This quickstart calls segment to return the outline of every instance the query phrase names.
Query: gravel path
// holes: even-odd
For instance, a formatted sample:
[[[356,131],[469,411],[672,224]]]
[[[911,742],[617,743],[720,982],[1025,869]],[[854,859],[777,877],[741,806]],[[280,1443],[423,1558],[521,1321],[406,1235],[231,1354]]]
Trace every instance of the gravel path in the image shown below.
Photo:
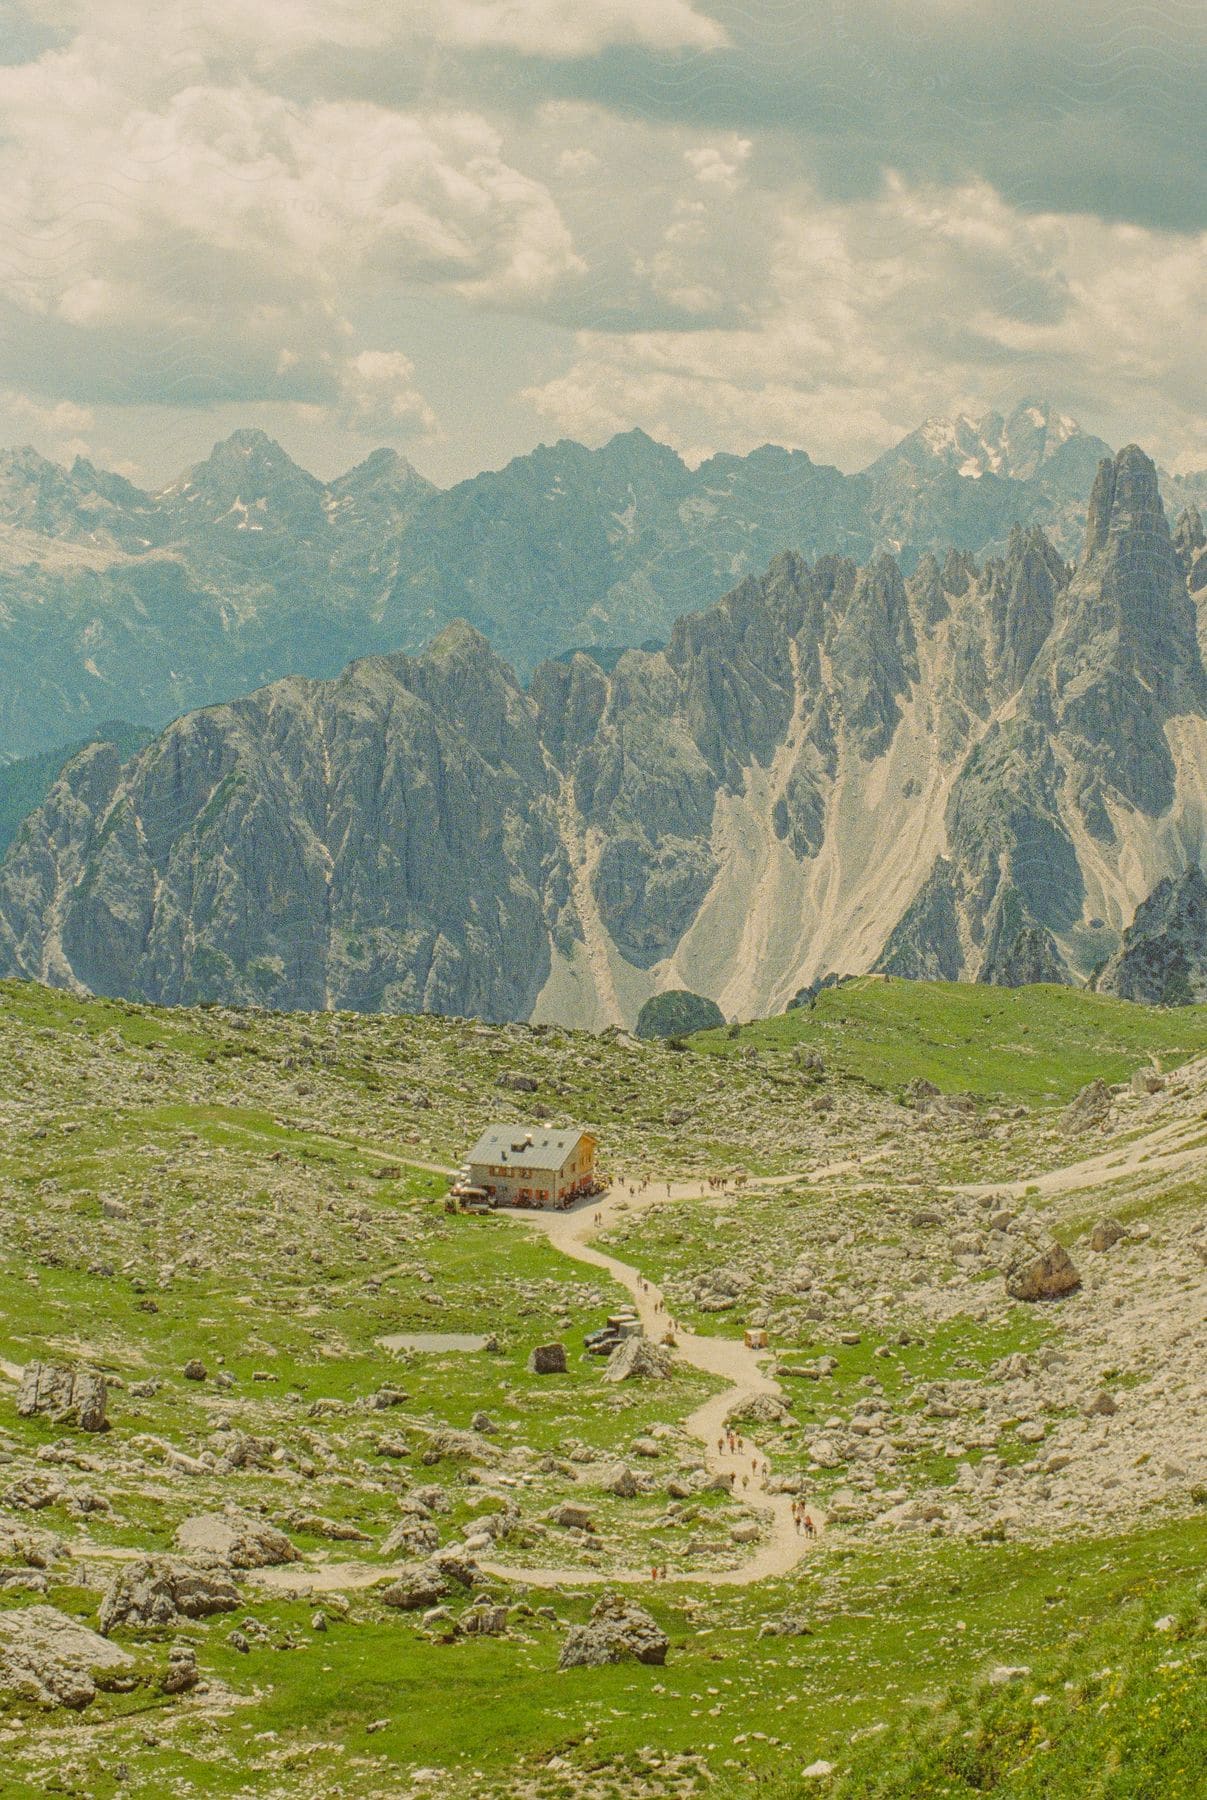
[[[734,1405],[760,1393],[784,1398],[779,1384],[761,1367],[770,1353],[754,1351],[735,1339],[702,1336],[676,1325],[675,1346],[678,1359],[729,1384],[686,1418],[685,1429],[702,1443],[708,1472],[735,1476],[735,1491],[763,1514],[768,1534],[738,1570],[685,1572],[667,1578],[713,1585],[748,1585],[790,1572],[807,1554],[810,1541],[797,1532],[793,1516],[793,1496],[763,1493],[759,1486],[767,1459],[748,1445],[741,1455],[718,1448],[726,1415]],[[604,1196],[569,1211],[512,1215],[540,1231],[562,1254],[606,1272],[629,1292],[648,1337],[657,1342],[667,1330],[668,1313],[660,1309],[663,1294],[633,1267],[595,1247],[589,1240],[634,1213],[681,1200],[707,1197],[710,1190],[697,1184],[651,1182],[647,1190],[630,1194],[628,1185],[621,1180]],[[649,1581],[649,1568],[602,1572],[572,1567],[523,1568],[483,1562],[483,1569],[502,1578],[542,1586]],[[824,1526],[824,1515],[813,1506],[811,1516],[819,1527]],[[752,1484],[743,1494],[741,1483],[744,1475]]]

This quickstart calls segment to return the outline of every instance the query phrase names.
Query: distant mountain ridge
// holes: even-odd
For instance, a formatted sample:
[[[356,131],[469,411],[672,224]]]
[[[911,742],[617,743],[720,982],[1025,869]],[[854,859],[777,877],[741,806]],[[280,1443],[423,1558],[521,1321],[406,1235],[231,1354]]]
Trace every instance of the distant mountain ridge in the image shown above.
[[[562,441],[440,492],[394,452],[380,450],[336,481],[318,482],[259,431],[238,431],[178,481],[152,495],[81,460],[64,470],[29,451],[0,452],[0,758],[86,739],[107,717],[161,725],[189,708],[227,700],[286,674],[328,678],[361,655],[418,650],[454,618],[468,618],[525,677],[544,659],[580,646],[666,642],[676,619],[711,603],[784,551],[867,560],[888,550],[908,574],[928,551],[1004,552],[1013,524],[1042,524],[1063,556],[1073,555],[1084,525],[1084,496],[1105,445],[1047,407],[1027,401],[1008,417],[929,423],[857,476],[814,463],[805,453],[766,446],[745,456],[717,455],[695,469],[639,431],[623,434],[596,451]]]
[[[781,555],[710,608],[675,620],[664,650],[626,652],[609,668],[583,653],[542,663],[527,686],[472,624],[449,624],[421,654],[365,658],[329,682],[291,678],[181,719],[125,764],[113,747],[91,746],[67,768],[0,867],[0,971],[168,1003],[214,997],[287,1007],[418,1010],[599,1025],[634,1021],[649,996],[679,989],[715,1000],[727,1016],[774,1012],[830,970],[1007,982],[1086,979],[1114,955],[1139,905],[1161,881],[1202,865],[1207,849],[1207,682],[1199,640],[1206,599],[1202,521],[1188,511],[1170,533],[1151,460],[1131,445],[1098,465],[1076,570],[1035,526],[1012,530],[1005,554],[980,565],[965,551],[923,556],[908,575],[893,558]]]

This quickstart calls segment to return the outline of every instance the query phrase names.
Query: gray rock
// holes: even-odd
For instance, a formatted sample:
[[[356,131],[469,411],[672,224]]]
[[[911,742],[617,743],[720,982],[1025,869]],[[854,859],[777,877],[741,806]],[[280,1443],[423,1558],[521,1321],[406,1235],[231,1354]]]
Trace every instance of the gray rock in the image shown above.
[[[635,1661],[656,1666],[664,1665],[669,1645],[668,1636],[644,1608],[618,1594],[605,1594],[592,1609],[588,1623],[570,1630],[560,1652],[558,1667],[562,1669],[577,1667],[598,1667],[626,1661]]]
[[[602,1379],[615,1383],[633,1379],[665,1380],[671,1377],[674,1362],[669,1350],[643,1337],[634,1336],[621,1341],[610,1354],[602,1372]]]
[[[418,1565],[413,1568],[400,1571],[387,1585],[377,1591],[377,1597],[387,1606],[404,1611],[424,1610],[438,1604],[449,1591],[449,1583],[443,1574],[432,1565]]]
[[[1092,1229],[1090,1237],[1090,1249],[1096,1252],[1104,1252],[1127,1236],[1126,1228],[1115,1218],[1107,1218],[1096,1223]]]
[[[74,1425],[83,1431],[98,1432],[108,1430],[106,1382],[98,1373],[34,1361],[24,1366],[15,1407],[21,1417],[44,1416],[56,1424]]]
[[[1027,1302],[1035,1302],[1063,1297],[1077,1290],[1081,1285],[1080,1276],[1067,1250],[1058,1243],[1053,1243],[1045,1251],[1024,1253],[1010,1267],[1005,1277],[1006,1289],[1011,1297]]]
[[[0,1694],[49,1709],[81,1710],[95,1699],[99,1686],[133,1665],[132,1655],[50,1605],[35,1605],[0,1610]]]
[[[160,1691],[167,1695],[174,1695],[190,1691],[198,1686],[200,1679],[200,1671],[195,1650],[189,1645],[173,1645],[169,1651],[168,1664],[159,1681]]]
[[[285,1534],[264,1520],[251,1515],[232,1510],[227,1512],[199,1515],[185,1519],[175,1532],[175,1542],[179,1548],[188,1552],[213,1557],[234,1567],[243,1569],[275,1565],[300,1560],[300,1553]]]
[[[206,1567],[175,1558],[151,1557],[123,1565],[112,1578],[100,1604],[99,1617],[100,1632],[107,1637],[116,1626],[159,1627],[173,1624],[180,1616],[192,1619],[235,1610],[239,1604],[239,1593],[228,1572],[220,1567]]]
[[[567,1369],[567,1356],[565,1346],[562,1342],[553,1342],[533,1348],[529,1356],[527,1365],[529,1372],[541,1375],[556,1373],[565,1373]]]

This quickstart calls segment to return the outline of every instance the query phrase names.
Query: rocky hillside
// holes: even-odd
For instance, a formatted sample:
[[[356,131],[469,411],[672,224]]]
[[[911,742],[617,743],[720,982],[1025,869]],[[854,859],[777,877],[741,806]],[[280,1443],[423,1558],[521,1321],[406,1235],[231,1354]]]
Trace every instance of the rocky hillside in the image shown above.
[[[679,615],[708,605],[785,550],[866,560],[888,550],[910,571],[927,551],[1003,552],[1012,524],[1041,523],[1063,555],[1075,553],[1094,464],[1108,447],[1047,408],[1027,402],[1007,419],[931,421],[865,471],[851,476],[769,445],[744,457],[717,455],[695,470],[638,431],[593,450],[563,441],[439,493],[396,454],[381,450],[337,481],[319,483],[259,431],[239,431],[166,490],[151,495],[80,460],[66,471],[26,450],[0,454],[0,759],[79,742],[112,717],[159,726],[191,707],[222,701],[289,674],[331,678],[357,655],[418,650],[452,620],[465,617],[524,675],[543,658],[583,645],[622,646],[665,641]],[[1184,478],[1185,501],[1198,491]]]
[[[0,983],[0,1739],[4,1797],[69,1793],[99,1800],[421,1800],[703,1800],[704,1795],[920,1792],[861,1780],[874,1746],[929,1721],[945,1686],[989,1715],[947,1740],[972,1793],[1013,1792],[987,1775],[1005,1691],[1024,1718],[1005,1749],[1048,1774],[1076,1734],[1109,1766],[1122,1753],[1155,1772],[1139,1793],[1194,1800],[1196,1679],[1203,1648],[1205,1175],[1203,1019],[1062,989],[983,992],[869,979],[824,991],[813,1008],[670,1048],[615,1034],[410,1017],[333,1017],[213,1008],[159,1010]],[[569,1213],[458,1213],[444,1199],[452,1170],[483,1125],[515,1107],[556,1127],[594,1122],[613,1189]],[[1120,1645],[1138,1631],[1167,1675],[1142,1707],[1127,1705]],[[585,1344],[622,1303],[639,1309],[649,1332],[598,1358]],[[767,1332],[767,1352],[744,1347],[748,1326]]]
[[[331,683],[292,679],[179,721],[124,766],[113,747],[91,746],[67,769],[0,869],[0,966],[56,984],[170,1002],[222,997],[277,1005],[631,1023],[650,994],[680,988],[715,999],[727,1015],[774,1011],[821,974],[867,970],[1005,982],[1082,979],[1114,952],[1138,905],[1161,879],[1201,860],[1207,811],[1207,689],[1184,566],[1163,514],[1153,464],[1133,446],[1102,462],[1091,498],[1084,555],[1073,573],[1038,530],[1016,530],[1002,559],[924,558],[908,579],[895,561],[783,556],[708,611],[679,619],[664,652],[626,652],[609,671],[585,654],[541,665],[527,690],[480,634],[464,623],[447,628],[423,655],[364,659]]]
[[[1123,933],[1122,943],[1095,983],[1100,990],[1132,1000],[1167,1005],[1189,1005],[1207,999],[1207,883],[1199,867],[1192,867],[1179,877],[1165,877],[1137,911],[1133,924]]]

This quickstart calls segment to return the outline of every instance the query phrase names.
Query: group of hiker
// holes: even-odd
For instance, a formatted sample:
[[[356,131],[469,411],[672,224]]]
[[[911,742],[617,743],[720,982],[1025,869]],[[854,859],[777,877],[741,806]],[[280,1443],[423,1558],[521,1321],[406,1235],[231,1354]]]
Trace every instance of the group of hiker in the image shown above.
[[[803,1501],[795,1500],[792,1508],[794,1524],[798,1535],[802,1534],[808,1538],[816,1537],[817,1527]]]

